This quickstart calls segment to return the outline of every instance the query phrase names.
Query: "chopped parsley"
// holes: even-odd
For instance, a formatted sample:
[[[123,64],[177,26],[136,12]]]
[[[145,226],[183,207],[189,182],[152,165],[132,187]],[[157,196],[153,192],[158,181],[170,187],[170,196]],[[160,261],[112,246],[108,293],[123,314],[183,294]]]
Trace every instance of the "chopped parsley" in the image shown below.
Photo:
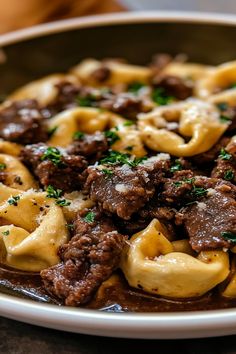
[[[236,88],[236,83],[232,83],[234,84],[231,84],[230,88]]]
[[[130,126],[134,125],[134,122],[131,120],[126,120],[124,124],[122,125],[126,126]]]
[[[55,188],[51,185],[49,185],[46,190],[47,194],[46,196],[47,198],[51,198],[56,199],[56,204],[60,206],[67,206],[71,204],[72,203],[66,200],[67,199],[61,198],[63,192],[61,189],[57,189]]]
[[[73,231],[74,227],[74,225],[72,224],[68,224],[67,222],[66,227],[67,227],[69,231]]]
[[[182,182],[180,181],[175,181],[177,182],[173,182],[173,185],[177,187],[181,186],[182,184]]]
[[[93,223],[95,219],[95,213],[91,211],[90,213],[89,211],[83,219],[86,223]]]
[[[229,117],[225,115],[221,115],[220,117],[220,121],[223,123],[225,123],[231,121],[230,117]]]
[[[109,176],[113,175],[113,171],[108,169],[102,169],[102,173],[108,176]]]
[[[53,164],[59,167],[63,167],[64,165],[61,160],[62,158],[62,156],[58,148],[54,147],[48,147],[44,153],[43,154],[41,158],[42,161],[46,160],[50,160]]]
[[[104,132],[105,136],[107,139],[109,145],[113,145],[116,141],[120,140],[120,138],[117,134],[117,133],[111,130],[106,131]]]
[[[221,236],[227,240],[234,242],[236,242],[236,234],[228,231],[223,231],[225,232],[221,232]]]
[[[220,111],[224,111],[228,109],[228,104],[225,102],[220,102],[222,103],[218,103],[217,106]]]
[[[126,149],[124,150],[131,151],[133,150],[133,146],[128,146],[124,148]]]
[[[186,183],[193,184],[195,180],[195,178],[193,177],[191,178],[183,178],[183,181]]]
[[[8,236],[10,233],[10,231],[8,230],[4,231],[1,233],[5,236]]]
[[[0,163],[0,170],[3,170],[7,167],[5,163]]]
[[[57,130],[58,128],[58,126],[55,126],[49,129],[48,130],[48,136],[51,137],[52,137]]]
[[[173,174],[174,172],[182,170],[182,165],[179,159],[176,159],[174,163],[174,165],[173,163],[170,169],[170,170]]]
[[[82,107],[92,107],[95,101],[96,101],[94,96],[90,95],[89,95],[85,97],[78,96],[76,100],[77,104]]]
[[[193,188],[191,192],[192,195],[196,198],[198,198],[206,195],[208,191],[207,190],[207,189],[200,187],[193,186]]]
[[[128,91],[133,93],[136,94],[140,91],[139,90],[146,86],[146,85],[141,82],[136,81],[134,82],[130,84],[129,83],[128,90]]]
[[[232,156],[231,154],[227,152],[223,147],[220,151],[219,158],[223,160],[230,160]]]
[[[20,201],[20,196],[13,196],[7,200],[8,204],[11,205],[17,206],[18,204],[19,199]]]
[[[84,137],[85,134],[84,133],[80,131],[76,131],[73,135],[73,139],[80,140]]]
[[[126,164],[130,166],[131,167],[135,167],[142,162],[148,158],[146,157],[136,158],[132,158],[131,155],[127,154],[124,154],[117,151],[114,151],[110,150],[108,155],[99,162],[102,164]]]
[[[154,102],[158,105],[166,105],[172,102],[174,98],[173,96],[168,95],[165,89],[161,87],[157,87],[159,88],[155,88],[152,93],[152,98]]]
[[[228,170],[224,173],[224,179],[227,180],[232,180],[234,177],[234,172],[230,169]]]

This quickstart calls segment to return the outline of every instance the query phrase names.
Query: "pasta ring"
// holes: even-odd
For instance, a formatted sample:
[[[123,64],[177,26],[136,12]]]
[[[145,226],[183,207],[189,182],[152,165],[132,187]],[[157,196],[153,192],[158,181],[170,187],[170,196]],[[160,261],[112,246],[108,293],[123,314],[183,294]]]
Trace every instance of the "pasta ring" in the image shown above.
[[[172,298],[188,298],[200,296],[204,294],[226,279],[229,273],[229,263],[228,254],[222,251],[202,251],[196,258],[188,254],[181,252],[175,252],[174,246],[165,236],[163,227],[157,219],[154,219],[147,228],[132,236],[129,247],[124,250],[121,262],[121,268],[130,286],[137,288],[142,288],[145,292]]]
[[[222,123],[220,120],[220,114],[217,108],[213,105],[207,102],[201,101],[197,99],[190,99],[185,102],[181,102],[164,107],[158,107],[150,113],[138,115],[138,126],[144,143],[152,150],[169,153],[175,156],[192,156],[207,151],[214,145],[227,129],[228,123]],[[183,136],[192,138],[186,143],[183,137],[173,132],[166,129],[167,123],[170,121],[179,121],[179,131]]]

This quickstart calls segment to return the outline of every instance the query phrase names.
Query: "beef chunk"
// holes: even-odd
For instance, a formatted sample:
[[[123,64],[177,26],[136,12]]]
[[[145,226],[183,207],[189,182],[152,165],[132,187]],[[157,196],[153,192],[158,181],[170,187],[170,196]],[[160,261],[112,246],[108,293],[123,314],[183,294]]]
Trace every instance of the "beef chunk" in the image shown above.
[[[86,173],[87,163],[84,157],[81,156],[69,155],[62,149],[52,148],[42,143],[41,144],[29,145],[22,149],[21,156],[22,161],[30,168],[43,186],[53,185],[56,188],[61,189],[65,192],[69,192],[80,189],[85,181],[86,177]]]
[[[230,138],[228,137],[222,137],[211,149],[203,153],[193,156],[191,160],[196,164],[199,166],[208,165],[214,162],[218,156],[220,152],[220,150],[226,146],[230,140]]]
[[[47,106],[47,108],[51,113],[51,115],[54,115],[64,110],[74,107],[78,106],[77,105],[76,99],[78,95],[81,88],[80,85],[76,84],[66,81],[61,81],[61,82],[55,85],[55,86],[58,91],[57,95],[54,101]]]
[[[155,188],[162,180],[165,174],[169,169],[170,162],[158,160],[151,158],[133,168],[126,164],[122,165],[112,165],[93,167],[88,167],[88,178],[86,183],[87,187],[90,191],[90,195],[91,199],[98,203],[101,209],[107,212],[116,214],[120,217],[127,220],[136,212],[148,202],[155,193]]]
[[[109,147],[108,148],[108,143],[106,138],[104,134],[100,132],[96,132],[96,133],[89,135],[91,134],[85,134],[80,137],[82,138],[75,139],[73,142],[66,150],[69,155],[80,155],[84,156],[90,160],[94,161],[94,162],[98,160],[102,157],[103,153],[107,151]]]
[[[232,139],[228,144],[225,149],[221,149],[220,153],[218,157],[216,166],[215,167],[212,172],[211,176],[216,178],[220,178],[231,181],[232,183],[236,183],[236,139]]]
[[[235,199],[236,195],[236,187],[231,184],[231,183],[216,179],[205,178],[200,178],[198,182],[198,186],[202,185],[203,188],[209,187],[207,194],[198,202],[189,205],[181,211],[176,220],[179,225],[182,222],[190,239],[190,243],[193,249],[197,252],[224,247],[228,248],[231,246],[231,242],[223,237],[221,233],[230,232],[236,235],[236,203]]]
[[[96,81],[100,83],[102,83],[109,79],[111,75],[111,71],[107,66],[103,65],[101,67],[95,70],[91,73],[91,77]]]
[[[192,84],[189,80],[185,80],[179,77],[170,75],[159,75],[155,76],[154,76],[152,81],[154,86],[163,88],[167,93],[167,94],[175,97],[180,100],[184,100],[189,97],[192,96],[193,92],[193,88]]]
[[[42,112],[40,109],[36,100],[32,100],[25,100],[8,103],[9,105],[0,110],[0,137],[6,140],[16,142],[22,144],[26,144],[35,143],[39,142],[46,141],[48,137],[47,130],[44,117]]]
[[[75,234],[68,244],[61,246],[59,253],[62,262],[48,269],[41,271],[41,276],[46,290],[52,294],[60,298],[65,300],[65,304],[69,306],[77,306],[88,302],[92,297],[103,281],[109,278],[113,271],[118,267],[122,250],[125,244],[125,237],[117,232],[110,219],[103,216],[99,213],[94,212],[94,221],[87,222],[79,214],[75,222]]]

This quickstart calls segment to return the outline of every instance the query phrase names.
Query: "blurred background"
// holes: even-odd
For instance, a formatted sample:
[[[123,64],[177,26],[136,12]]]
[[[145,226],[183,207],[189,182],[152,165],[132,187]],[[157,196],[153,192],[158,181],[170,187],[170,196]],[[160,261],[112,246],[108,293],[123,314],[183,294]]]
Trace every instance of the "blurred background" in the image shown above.
[[[34,25],[35,24],[73,17],[113,12],[140,10],[174,10],[197,11],[203,11],[223,13],[236,13],[236,0],[0,0],[0,33],[3,33]]]

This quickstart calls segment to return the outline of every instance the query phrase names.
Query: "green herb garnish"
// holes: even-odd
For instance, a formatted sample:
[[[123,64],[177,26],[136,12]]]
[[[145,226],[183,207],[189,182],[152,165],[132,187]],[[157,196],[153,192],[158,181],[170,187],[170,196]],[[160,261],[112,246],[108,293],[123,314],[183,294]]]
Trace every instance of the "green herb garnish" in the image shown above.
[[[234,84],[231,84],[230,88],[236,88],[236,83],[232,83]]]
[[[73,139],[80,140],[84,137],[85,134],[84,133],[80,131],[76,131],[73,135]]]
[[[139,90],[146,86],[146,85],[140,82],[134,82],[130,84],[129,83],[128,90],[128,91],[133,93],[136,94],[140,91]]]
[[[134,125],[134,122],[131,120],[126,120],[124,124],[122,125],[126,126],[130,126]]]
[[[116,134],[117,133],[111,130],[106,131],[104,132],[105,136],[107,139],[109,145],[113,145],[116,141],[120,140],[120,137]]]
[[[234,177],[234,172],[230,169],[228,170],[224,173],[224,179],[227,180],[232,180]]]
[[[8,236],[10,233],[10,231],[8,230],[4,231],[1,233],[5,236]]]
[[[113,171],[108,169],[102,169],[102,173],[108,176],[112,176],[113,175]]]
[[[17,206],[18,204],[19,199],[20,201],[20,196],[13,196],[7,200],[8,204],[11,205]]]
[[[181,186],[182,184],[182,182],[180,181],[175,181],[177,182],[173,182],[173,185],[177,187]]]
[[[199,187],[193,186],[193,188],[191,192],[192,195],[196,198],[198,198],[206,195],[208,191],[207,190],[207,189]]]
[[[174,172],[182,170],[182,165],[180,161],[181,160],[176,159],[174,163],[174,165],[173,163],[170,169],[170,170],[173,174]]]
[[[223,231],[225,232],[221,232],[221,236],[226,239],[233,242],[236,242],[236,234],[233,233],[228,231]]]
[[[160,87],[154,89],[152,93],[152,98],[155,103],[159,105],[166,105],[170,103],[174,100],[174,97],[167,94],[166,90],[164,88]]]
[[[220,120],[223,124],[224,123],[231,121],[230,117],[223,115],[220,116]]]
[[[61,160],[62,158],[62,156],[58,148],[54,147],[48,147],[44,153],[43,154],[41,158],[42,161],[46,160],[50,160],[53,164],[59,167],[63,167],[64,165]]]
[[[77,104],[82,107],[89,107],[93,106],[94,102],[96,101],[94,97],[95,96],[89,95],[85,97],[78,96],[76,100]]]
[[[228,109],[228,104],[224,102],[220,102],[222,103],[218,103],[217,106],[220,111],[224,111]]]
[[[57,131],[58,127],[59,126],[55,126],[49,129],[48,130],[48,136],[51,137],[52,137],[55,132]]]
[[[223,147],[220,151],[219,158],[223,160],[230,160],[232,156],[231,154],[227,152]]]
[[[72,203],[66,200],[67,199],[61,198],[63,192],[61,189],[57,189],[55,188],[51,185],[49,185],[46,190],[47,194],[46,196],[47,198],[51,198],[56,199],[56,204],[60,206],[67,206],[71,204]]]
[[[93,212],[88,212],[84,218],[82,219],[87,223],[93,223],[95,219],[95,213]]]
[[[67,230],[73,231],[74,227],[74,225],[72,224],[68,224],[67,222],[66,227],[69,229]]]
[[[5,163],[0,163],[0,170],[3,170],[7,167]]]
[[[186,183],[193,184],[195,180],[195,178],[193,177],[191,178],[183,178],[183,181]]]
[[[110,150],[108,155],[99,162],[102,164],[126,164],[130,166],[131,167],[135,167],[142,162],[148,158],[146,157],[136,158],[132,158],[131,155],[127,154],[124,154],[117,151],[114,151]]]

